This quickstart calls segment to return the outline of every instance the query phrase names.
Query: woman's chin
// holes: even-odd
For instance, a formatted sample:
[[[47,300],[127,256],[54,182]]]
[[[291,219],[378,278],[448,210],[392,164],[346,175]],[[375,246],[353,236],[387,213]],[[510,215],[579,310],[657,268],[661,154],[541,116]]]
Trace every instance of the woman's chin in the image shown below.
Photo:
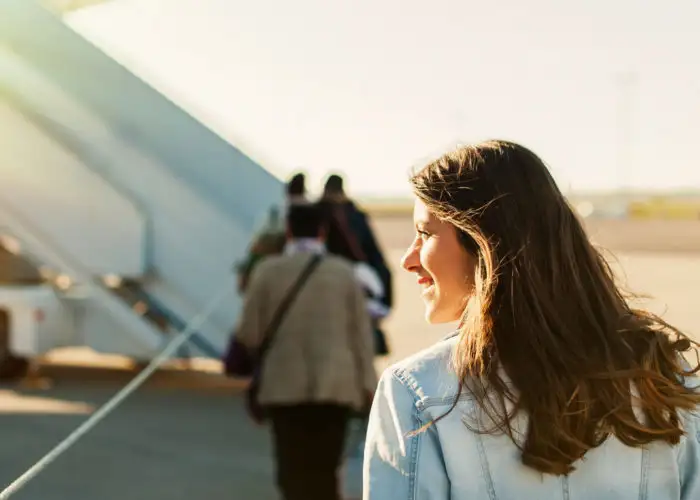
[[[441,310],[436,310],[428,307],[425,312],[425,319],[428,324],[437,324],[448,323],[454,321],[453,319],[444,314],[441,314]]]

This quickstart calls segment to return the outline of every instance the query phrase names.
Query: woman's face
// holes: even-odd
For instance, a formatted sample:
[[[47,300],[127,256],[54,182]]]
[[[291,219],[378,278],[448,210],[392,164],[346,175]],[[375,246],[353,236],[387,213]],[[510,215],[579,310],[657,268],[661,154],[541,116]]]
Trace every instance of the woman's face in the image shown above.
[[[414,208],[414,222],[416,233],[414,240],[401,261],[402,267],[408,271],[416,274],[418,284],[421,288],[421,294],[426,306],[426,320],[431,323],[440,323],[458,321],[461,317],[473,288],[475,265],[475,257],[468,253],[459,242],[455,226],[437,219],[422,201],[416,200]]]

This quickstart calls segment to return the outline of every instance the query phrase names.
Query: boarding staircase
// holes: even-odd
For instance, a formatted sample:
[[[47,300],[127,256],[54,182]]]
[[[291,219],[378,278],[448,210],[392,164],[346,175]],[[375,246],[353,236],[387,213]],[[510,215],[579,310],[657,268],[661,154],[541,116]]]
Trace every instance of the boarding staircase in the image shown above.
[[[206,306],[212,296],[227,285],[232,289],[231,301],[216,309],[180,354],[219,357],[241,306],[234,292],[233,262],[243,255],[256,225],[271,206],[280,205],[283,192],[280,181],[70,29],[63,22],[36,2],[25,0],[4,0],[0,5],[0,126],[22,126],[28,131],[17,138],[35,137],[37,148],[27,144],[10,158],[0,150],[0,173],[4,191],[0,192],[0,228],[18,239],[36,265],[51,266],[70,276],[74,285],[73,295],[84,302],[88,311],[101,311],[103,320],[86,331],[85,342],[99,350],[147,357],[156,353],[166,339]],[[64,186],[61,192],[50,190],[52,179]],[[6,167],[15,160],[24,165],[23,169]],[[92,229],[80,234],[82,226]]]

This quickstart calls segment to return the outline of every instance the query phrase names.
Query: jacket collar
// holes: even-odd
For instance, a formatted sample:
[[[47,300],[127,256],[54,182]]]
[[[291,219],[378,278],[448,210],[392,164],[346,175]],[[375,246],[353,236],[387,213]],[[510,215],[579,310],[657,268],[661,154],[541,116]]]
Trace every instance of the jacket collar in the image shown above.
[[[299,238],[295,239],[291,239],[286,243],[284,251],[285,255],[291,255],[301,253],[310,253],[322,255],[326,253],[326,247],[324,243],[316,239],[310,238]]]

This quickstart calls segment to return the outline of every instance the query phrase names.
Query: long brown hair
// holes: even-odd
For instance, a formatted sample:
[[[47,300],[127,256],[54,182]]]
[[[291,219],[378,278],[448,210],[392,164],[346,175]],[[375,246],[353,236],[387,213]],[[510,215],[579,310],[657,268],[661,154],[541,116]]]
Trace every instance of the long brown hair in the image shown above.
[[[652,313],[632,308],[615,282],[611,267],[589,241],[583,227],[539,157],[523,146],[505,141],[492,141],[456,149],[424,167],[411,178],[415,193],[437,217],[453,224],[464,247],[476,257],[475,285],[460,325],[460,338],[454,360],[461,390],[471,390],[481,411],[493,425],[469,424],[476,432],[505,432],[521,450],[523,463],[543,473],[566,474],[574,470],[573,464],[612,435],[628,446],[640,446],[657,440],[676,445],[684,433],[678,411],[694,409],[700,402],[700,395],[684,384],[686,377],[698,371],[684,365],[682,353],[698,346],[685,335]],[[512,421],[521,410],[529,416],[525,438],[516,437]]]

